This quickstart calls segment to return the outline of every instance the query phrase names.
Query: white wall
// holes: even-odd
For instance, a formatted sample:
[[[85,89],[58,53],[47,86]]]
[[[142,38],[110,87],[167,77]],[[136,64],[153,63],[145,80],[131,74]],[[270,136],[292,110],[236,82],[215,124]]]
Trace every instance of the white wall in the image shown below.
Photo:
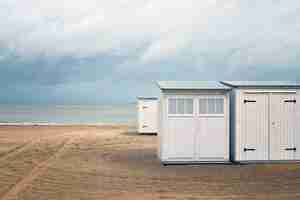
[[[160,149],[161,155],[160,159],[164,162],[187,162],[200,161],[216,162],[220,161],[223,162],[229,161],[229,94],[224,92],[205,91],[201,92],[197,91],[192,92],[184,91],[174,91],[172,92],[168,91],[164,93],[163,92],[161,97],[162,109],[162,121],[160,135]],[[225,105],[224,108],[224,116],[205,116],[198,117],[198,104],[197,100],[199,96],[208,96],[223,96]],[[191,97],[195,98],[194,103],[194,116],[174,117],[169,117],[167,113],[167,99],[171,97]]]

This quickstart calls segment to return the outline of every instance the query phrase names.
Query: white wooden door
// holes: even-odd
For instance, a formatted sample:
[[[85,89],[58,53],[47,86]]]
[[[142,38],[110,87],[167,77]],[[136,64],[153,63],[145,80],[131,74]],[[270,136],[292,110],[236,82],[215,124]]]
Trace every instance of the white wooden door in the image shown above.
[[[227,141],[226,126],[224,116],[214,116],[210,117],[200,117],[198,120],[198,126],[199,124],[196,134],[197,140],[197,158],[200,160],[221,160],[225,158]]]
[[[186,117],[188,118],[182,117],[171,117],[168,121],[168,158],[174,160],[194,160],[195,154],[195,137],[194,139],[195,133],[195,121],[193,117],[192,118]]]
[[[224,160],[226,156],[227,148],[227,134],[226,117],[227,113],[225,96],[221,95],[209,95],[205,96],[200,96],[198,102],[197,126],[196,139],[196,151],[197,159],[202,160]]]
[[[145,101],[141,101],[139,107],[139,119],[140,117],[139,128],[140,132],[145,133],[156,133],[157,131],[157,101],[153,100],[143,100]]]
[[[269,99],[268,94],[260,93],[255,94],[245,94],[243,102],[245,111],[244,114],[245,125],[243,130],[245,134],[244,141],[244,146],[242,150],[243,152],[241,157],[245,160],[268,160],[268,137],[269,127],[268,104],[269,106],[268,99]]]
[[[270,97],[270,160],[290,160],[294,159],[294,156],[297,149],[294,143],[295,141],[296,112],[296,100],[294,94],[271,94]]]
[[[167,111],[168,115],[167,134],[168,134],[167,139],[168,159],[176,161],[185,161],[194,160],[195,156],[195,130],[196,128],[195,123],[194,106],[195,100],[194,102],[194,97],[186,96],[188,97],[182,96],[172,96],[167,99],[167,103],[168,107]]]

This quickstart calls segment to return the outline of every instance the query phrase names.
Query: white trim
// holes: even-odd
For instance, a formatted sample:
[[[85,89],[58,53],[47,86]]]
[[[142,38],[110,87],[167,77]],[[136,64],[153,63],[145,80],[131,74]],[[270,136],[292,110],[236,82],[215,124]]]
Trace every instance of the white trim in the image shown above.
[[[210,118],[224,118],[225,114],[202,114],[198,113],[197,117]],[[224,102],[224,106],[227,106],[225,104]]]
[[[298,93],[294,90],[247,90],[242,93],[246,94],[250,94],[265,93]]]
[[[193,117],[196,115],[192,114],[167,114],[167,117],[174,118],[179,117],[177,118],[182,117]]]

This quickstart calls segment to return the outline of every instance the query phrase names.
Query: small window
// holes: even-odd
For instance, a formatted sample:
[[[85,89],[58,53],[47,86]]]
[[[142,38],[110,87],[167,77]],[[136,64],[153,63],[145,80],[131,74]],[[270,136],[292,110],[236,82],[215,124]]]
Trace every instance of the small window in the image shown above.
[[[199,99],[199,114],[224,114],[224,99],[222,98],[203,98]]]
[[[217,99],[216,100],[216,110],[215,110],[217,114],[223,114],[224,112],[224,99],[223,98],[219,98]]]
[[[208,112],[208,106],[206,105],[208,105],[207,101],[209,100],[207,99],[202,98],[200,99],[199,100],[199,113],[203,114],[207,114]]]
[[[193,100],[192,98],[170,98],[168,101],[168,114],[175,115],[191,115],[194,113],[194,109]]]
[[[207,100],[208,104],[208,107],[207,114],[215,114],[215,108],[216,106],[215,99],[209,99]]]
[[[176,114],[176,99],[169,99],[168,110],[169,114]]]
[[[193,114],[193,99],[186,99],[185,102],[185,110],[186,112],[184,113],[189,114]]]
[[[183,99],[177,99],[177,114],[184,114],[185,113],[184,110],[184,104],[185,100]]]

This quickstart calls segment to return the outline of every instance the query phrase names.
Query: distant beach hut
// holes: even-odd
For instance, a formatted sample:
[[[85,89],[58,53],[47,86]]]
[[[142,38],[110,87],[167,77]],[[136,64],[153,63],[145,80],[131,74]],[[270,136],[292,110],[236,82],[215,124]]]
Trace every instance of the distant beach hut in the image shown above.
[[[141,134],[145,133],[148,134],[157,133],[158,113],[158,99],[155,97],[138,97],[138,107],[137,105],[138,113],[138,132]]]

